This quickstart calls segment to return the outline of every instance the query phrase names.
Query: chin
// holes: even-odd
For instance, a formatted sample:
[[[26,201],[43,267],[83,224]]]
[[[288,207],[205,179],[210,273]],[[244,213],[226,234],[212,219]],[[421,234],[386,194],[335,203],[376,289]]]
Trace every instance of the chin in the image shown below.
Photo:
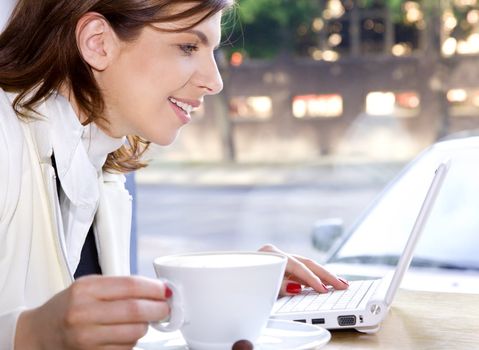
[[[176,139],[179,133],[179,131],[175,131],[177,132],[172,133],[169,135],[161,134],[163,135],[151,135],[151,137],[147,137],[146,139],[153,143],[158,145],[161,146],[168,146],[172,144]]]

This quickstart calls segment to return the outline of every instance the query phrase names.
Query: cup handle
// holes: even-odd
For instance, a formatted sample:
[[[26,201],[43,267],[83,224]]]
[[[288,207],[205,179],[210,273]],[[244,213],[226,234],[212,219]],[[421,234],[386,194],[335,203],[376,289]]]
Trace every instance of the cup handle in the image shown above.
[[[151,322],[150,325],[156,329],[163,332],[172,332],[177,330],[181,328],[184,323],[184,312],[182,304],[182,298],[178,288],[171,282],[165,279],[160,279],[163,283],[167,285],[172,291],[172,297],[167,300],[167,302],[170,308],[170,315],[169,319],[155,322]]]

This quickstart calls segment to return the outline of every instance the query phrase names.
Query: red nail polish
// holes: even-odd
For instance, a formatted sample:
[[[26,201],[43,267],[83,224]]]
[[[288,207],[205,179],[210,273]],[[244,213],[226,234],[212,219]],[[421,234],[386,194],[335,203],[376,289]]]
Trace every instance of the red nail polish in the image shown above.
[[[297,283],[292,282],[287,284],[286,289],[287,292],[293,294],[298,294],[301,292],[302,288],[302,286],[298,283]]]
[[[347,285],[348,287],[349,285],[348,281],[344,280],[346,279],[338,278],[338,280]]]
[[[167,299],[171,297],[173,294],[172,290],[167,286],[165,286],[165,298],[167,298]]]
[[[328,291],[329,291],[327,287],[324,283],[321,283],[325,290]]]

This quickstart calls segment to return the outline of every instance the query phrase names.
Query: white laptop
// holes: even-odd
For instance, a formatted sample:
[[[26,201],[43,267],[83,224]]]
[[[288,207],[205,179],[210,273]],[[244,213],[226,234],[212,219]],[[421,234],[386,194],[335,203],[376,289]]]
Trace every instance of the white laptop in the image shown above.
[[[275,303],[272,313],[273,318],[285,319],[314,324],[329,329],[355,328],[359,331],[367,333],[374,333],[379,329],[381,321],[385,318],[391,305],[396,292],[399,287],[403,277],[411,262],[415,247],[426,223],[449,168],[449,162],[439,164],[409,237],[395,270],[380,279],[351,281],[349,289],[341,291],[332,289],[329,293],[320,294],[306,287],[300,295],[283,297]]]

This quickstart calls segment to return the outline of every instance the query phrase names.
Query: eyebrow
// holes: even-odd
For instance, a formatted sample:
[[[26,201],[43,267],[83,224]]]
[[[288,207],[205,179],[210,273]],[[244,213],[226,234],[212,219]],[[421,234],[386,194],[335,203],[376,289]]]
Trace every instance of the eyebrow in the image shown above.
[[[205,33],[202,32],[202,31],[194,29],[190,29],[183,32],[186,33],[192,34],[197,36],[203,45],[208,46],[209,46],[209,40]],[[215,49],[219,47],[219,45],[218,45],[214,47],[216,48]]]

